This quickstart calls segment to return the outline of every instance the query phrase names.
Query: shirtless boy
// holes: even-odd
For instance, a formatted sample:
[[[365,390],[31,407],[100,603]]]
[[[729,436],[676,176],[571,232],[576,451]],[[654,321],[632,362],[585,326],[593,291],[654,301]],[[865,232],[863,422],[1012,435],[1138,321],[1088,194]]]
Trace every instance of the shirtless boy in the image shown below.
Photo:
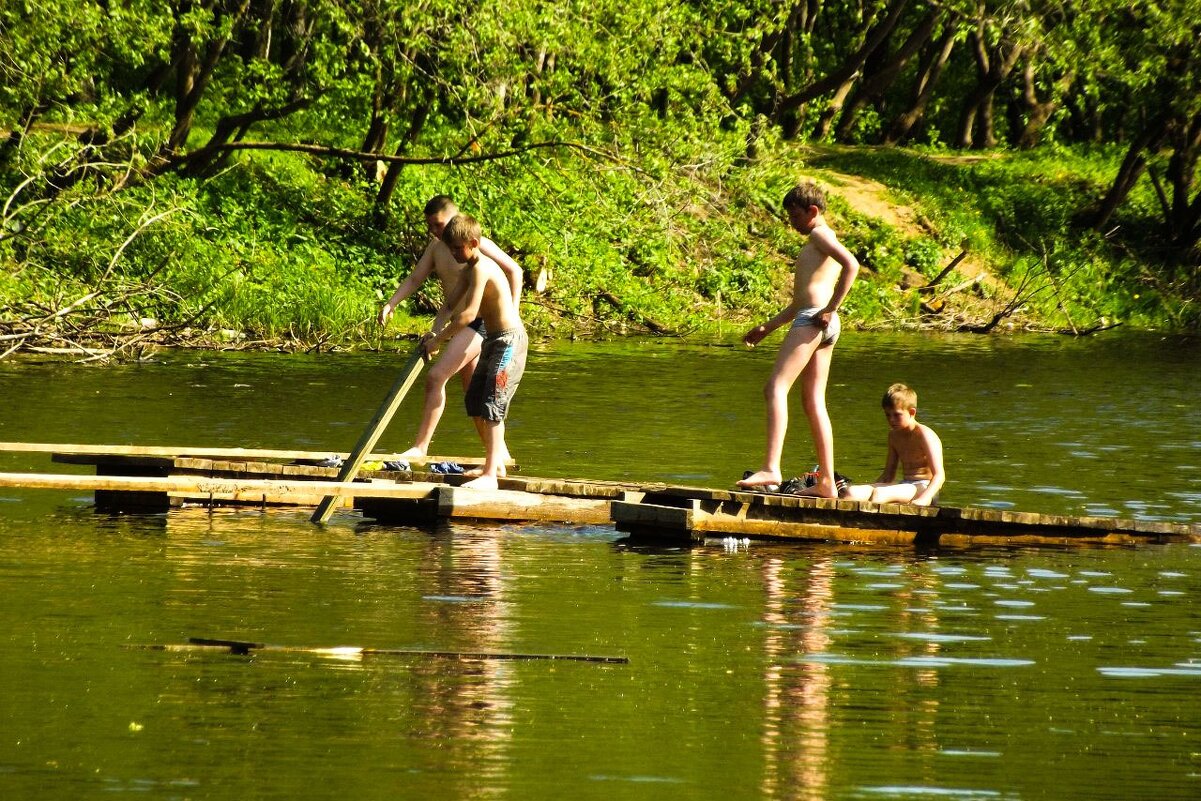
[[[915,391],[898,382],[889,387],[882,400],[883,410],[890,428],[886,463],[880,477],[872,485],[853,485],[846,491],[846,497],[855,500],[882,503],[909,503],[925,506],[936,502],[938,493],[945,481],[941,441],[934,431],[916,420],[917,398]],[[894,479],[898,463],[902,468],[903,479],[897,484]]]
[[[468,386],[482,344],[481,321],[473,320],[471,324],[459,331],[446,346],[441,357],[430,370],[426,380],[423,411],[414,444],[399,456],[405,458],[424,457],[428,454],[433,435],[446,405],[446,385],[455,374],[459,374],[464,388]],[[378,322],[384,326],[401,300],[413,294],[432,273],[442,284],[444,298],[449,296],[457,284],[463,268],[440,238],[447,223],[460,212],[449,196],[439,195],[427,202],[424,211],[427,228],[432,237],[410,276],[403,281],[379,312]],[[522,284],[522,269],[490,239],[480,237],[479,250],[502,269],[515,304],[519,301]]]
[[[824,219],[826,203],[823,191],[810,181],[790,189],[783,201],[791,227],[809,238],[796,260],[792,303],[774,317],[746,333],[743,342],[752,347],[785,323],[791,324],[764,390],[767,407],[767,447],[761,469],[738,482],[738,486],[749,489],[773,488],[782,482],[781,457],[788,424],[788,395],[798,376],[802,381],[803,407],[808,418],[817,455],[819,474],[817,483],[802,494],[837,498],[834,476],[833,432],[825,404],[825,393],[833,350],[841,329],[837,310],[851,289],[859,268],[858,260],[842,245]]]
[[[447,223],[442,233],[442,240],[456,261],[464,265],[459,282],[451,291],[436,318],[432,330],[423,339],[426,351],[433,355],[444,343],[451,342],[476,319],[483,319],[484,335],[478,364],[473,374],[465,396],[466,408],[485,444],[485,463],[479,471],[472,471],[478,476],[462,486],[483,489],[495,489],[509,455],[505,440],[505,420],[509,406],[525,368],[528,340],[506,274],[497,263],[482,252],[480,226],[472,217],[460,214]]]

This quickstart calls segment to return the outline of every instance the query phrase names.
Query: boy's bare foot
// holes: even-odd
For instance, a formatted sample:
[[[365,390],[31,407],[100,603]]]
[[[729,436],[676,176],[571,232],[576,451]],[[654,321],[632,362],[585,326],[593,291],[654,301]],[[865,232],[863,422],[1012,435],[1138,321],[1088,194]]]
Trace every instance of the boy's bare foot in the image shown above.
[[[746,476],[737,482],[737,486],[748,489],[760,489],[770,487],[777,487],[782,481],[781,473],[762,470]]]
[[[483,475],[483,467],[476,467],[464,471],[463,475],[467,477],[478,477]],[[497,478],[507,478],[507,470],[505,466],[499,466],[496,474]]]
[[[423,458],[427,456],[426,450],[417,446],[414,446],[397,455],[400,459],[408,459]]]
[[[466,488],[486,490],[496,490],[498,487],[497,477],[492,475],[482,475],[474,479],[461,485],[462,487]]]
[[[839,493],[833,481],[823,478],[819,476],[816,483],[812,486],[805,488],[796,494],[806,497],[815,497],[831,499],[835,499],[839,497]]]

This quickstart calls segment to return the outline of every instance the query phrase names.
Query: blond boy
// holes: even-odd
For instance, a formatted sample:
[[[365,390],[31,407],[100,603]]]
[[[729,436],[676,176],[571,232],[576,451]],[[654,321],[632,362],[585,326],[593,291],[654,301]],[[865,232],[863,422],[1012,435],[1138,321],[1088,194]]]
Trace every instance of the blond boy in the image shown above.
[[[825,393],[834,346],[841,328],[837,311],[851,289],[860,265],[855,257],[843,246],[823,217],[826,207],[824,192],[810,181],[792,188],[782,200],[792,228],[809,238],[796,260],[792,302],[773,318],[747,332],[743,342],[752,347],[785,323],[791,324],[764,390],[767,408],[767,449],[760,469],[737,483],[745,489],[774,489],[782,482],[781,457],[788,424],[788,395],[798,376],[802,382],[802,399],[817,454],[819,473],[817,483],[801,494],[835,498],[833,434],[825,402]]]
[[[433,355],[445,343],[450,342],[475,319],[482,319],[485,335],[481,346],[479,360],[465,395],[466,408],[485,444],[486,457],[483,467],[468,474],[477,476],[463,486],[484,489],[496,489],[509,454],[505,439],[505,421],[510,403],[524,371],[528,346],[528,339],[505,273],[497,263],[482,252],[480,226],[472,217],[461,214],[452,219],[443,230],[442,239],[457,262],[464,264],[458,284],[449,293],[432,329],[422,340],[427,352]]]
[[[448,342],[440,357],[428,373],[425,387],[423,411],[414,444],[400,455],[405,458],[422,457],[428,455],[433,435],[446,405],[446,385],[454,375],[459,374],[464,390],[468,386],[480,352],[483,336],[480,330],[483,321],[473,320]],[[444,298],[448,296],[458,283],[464,265],[455,260],[441,237],[448,222],[460,213],[451,197],[439,195],[427,201],[424,211],[427,228],[432,237],[412,273],[399,286],[378,313],[378,323],[385,325],[400,301],[414,293],[432,273],[442,284]],[[503,269],[514,304],[519,302],[522,283],[522,268],[493,242],[485,237],[480,237],[479,250]]]
[[[853,485],[846,492],[846,497],[855,500],[882,503],[909,503],[924,506],[936,503],[938,494],[945,481],[941,440],[929,426],[916,422],[917,398],[915,391],[899,383],[890,386],[883,397],[882,406],[890,429],[886,462],[883,470],[876,482],[870,485]],[[902,481],[893,482],[898,465],[902,468]]]

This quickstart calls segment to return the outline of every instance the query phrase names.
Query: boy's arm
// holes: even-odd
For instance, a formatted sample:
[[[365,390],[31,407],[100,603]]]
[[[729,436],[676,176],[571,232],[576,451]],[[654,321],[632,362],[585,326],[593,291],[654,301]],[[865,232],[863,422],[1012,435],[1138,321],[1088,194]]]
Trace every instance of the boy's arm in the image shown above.
[[[434,265],[433,250],[436,242],[431,241],[416,264],[413,271],[404,281],[400,283],[393,295],[383,306],[378,314],[377,319],[380,325],[385,325],[399,303],[404,299],[414,293],[432,272]]]
[[[885,465],[875,483],[880,484],[889,484],[893,483],[899,463],[899,453],[894,445],[890,434]]]
[[[809,239],[821,253],[837,262],[842,268],[831,300],[818,316],[828,324],[832,316],[838,309],[849,293],[857,275],[860,265],[855,256],[842,244],[828,227],[822,227],[814,230]]]
[[[480,252],[494,261],[500,266],[505,275],[512,293],[514,304],[519,304],[524,275],[521,266],[491,240],[487,238],[482,238],[479,247]]]
[[[929,505],[938,494],[945,481],[942,447],[940,439],[930,428],[924,426],[920,429],[922,433],[921,441],[927,457],[929,466],[932,476],[926,488],[913,498],[912,503],[916,505]]]
[[[744,335],[743,340],[747,346],[753,347],[760,342],[776,329],[793,319],[799,309],[799,304],[794,298],[794,302],[766,322],[751,329]]]

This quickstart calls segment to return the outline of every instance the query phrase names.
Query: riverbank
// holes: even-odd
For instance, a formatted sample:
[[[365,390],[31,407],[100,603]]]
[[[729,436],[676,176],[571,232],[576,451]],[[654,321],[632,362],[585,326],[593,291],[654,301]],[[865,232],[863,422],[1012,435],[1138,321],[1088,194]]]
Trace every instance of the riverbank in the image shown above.
[[[1090,333],[1117,325],[1158,330],[1194,329],[1199,312],[1133,237],[1143,223],[1133,218],[1114,236],[1103,238],[1074,227],[1071,215],[1102,190],[1116,164],[1117,152],[1038,151],[965,157],[920,150],[814,147],[775,142],[751,162],[737,159],[730,141],[695,146],[711,160],[707,165],[601,165],[575,153],[538,161],[501,161],[468,169],[403,172],[396,197],[404,199],[389,219],[371,217],[372,179],[328,168],[299,154],[246,155],[203,183],[170,176],[154,193],[137,188],[52,215],[35,250],[11,238],[0,245],[5,265],[0,286],[0,355],[32,350],[98,358],[129,356],[156,347],[286,350],[373,349],[424,330],[441,297],[431,285],[403,304],[389,330],[373,324],[378,306],[410,268],[426,241],[419,210],[427,196],[452,193],[527,270],[523,313],[533,334],[548,338],[641,335],[711,338],[746,328],[786,303],[791,261],[801,242],[779,219],[779,197],[800,176],[815,178],[830,190],[830,221],[865,267],[843,310],[847,325],[863,330]]]

